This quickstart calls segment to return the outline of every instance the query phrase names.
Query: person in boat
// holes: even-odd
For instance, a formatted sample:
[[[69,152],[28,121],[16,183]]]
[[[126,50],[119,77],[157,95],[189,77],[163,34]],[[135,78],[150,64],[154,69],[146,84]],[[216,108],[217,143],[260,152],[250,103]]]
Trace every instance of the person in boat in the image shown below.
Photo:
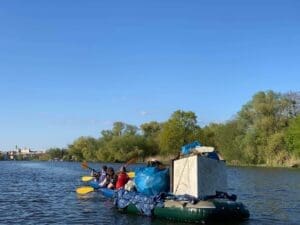
[[[149,162],[148,160],[147,167],[155,167],[159,169],[164,169],[164,168],[163,164],[159,161],[155,159],[151,159]]]
[[[94,182],[95,181],[99,183],[103,182],[103,181],[106,177],[107,166],[105,165],[104,165],[101,170],[102,171],[97,172],[99,171],[93,170],[91,172],[91,176],[95,177],[94,178]]]
[[[99,184],[103,182],[105,180],[107,173],[107,166],[105,165],[101,167],[103,168],[102,169],[100,173],[99,180],[98,179]]]
[[[110,167],[108,168],[107,169],[107,173],[105,179],[100,184],[101,187],[106,187],[110,189],[114,189],[116,186],[117,178],[118,178],[114,171],[115,170],[111,167]]]
[[[116,189],[124,188],[125,184],[129,181],[129,178],[126,172],[126,168],[127,167],[123,166],[119,169],[121,170],[119,171],[117,180],[116,185]]]
[[[95,170],[92,170],[91,172],[91,176],[94,177],[94,181],[98,182],[99,180],[100,174],[101,173]]]

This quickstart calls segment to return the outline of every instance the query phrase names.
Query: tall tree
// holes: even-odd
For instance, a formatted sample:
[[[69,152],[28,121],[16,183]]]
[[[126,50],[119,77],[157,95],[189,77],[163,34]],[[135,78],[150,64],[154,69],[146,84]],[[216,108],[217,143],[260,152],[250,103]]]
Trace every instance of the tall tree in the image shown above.
[[[65,153],[66,152],[62,149],[58,148],[51,148],[49,149],[45,152],[49,155],[50,159],[54,159],[56,158],[58,159],[62,159]]]
[[[297,157],[300,157],[300,115],[297,116],[297,117],[292,120],[291,121],[286,133],[285,139],[287,146],[288,150]]]
[[[200,130],[200,128],[197,124],[197,117],[194,112],[188,111],[184,111],[178,110],[173,113],[168,121],[164,123],[163,128],[160,135],[159,142],[160,148],[162,153],[168,155],[177,154],[183,145],[196,140]]]
[[[101,140],[106,141],[110,141],[112,139],[114,135],[112,131],[110,130],[102,130],[101,133]]]
[[[159,136],[162,128],[162,124],[155,121],[150,121],[152,122],[142,124],[140,127],[142,131],[142,133],[145,139],[147,148],[145,154],[143,155],[148,156],[152,156],[158,154],[160,149],[159,146]]]
[[[95,161],[96,157],[96,152],[98,149],[98,140],[92,137],[81,137],[77,139],[70,145],[69,146],[69,154],[74,157],[75,157],[75,159],[79,161],[86,160],[91,161]]]
[[[162,128],[162,124],[159,123],[155,121],[150,121],[152,122],[145,123],[140,126],[143,134],[146,137],[153,137],[158,136],[158,135]]]
[[[118,121],[119,122],[114,122],[112,132],[114,136],[120,136],[122,135],[125,128],[125,123]]]
[[[214,136],[215,142],[215,146],[217,149],[222,155],[222,157],[229,161],[236,162],[241,162],[243,159],[243,154],[241,149],[240,148],[240,135],[241,133],[239,129],[238,124],[236,120],[232,120],[224,124],[215,125],[214,127],[215,137]]]
[[[272,91],[265,92],[259,92],[253,96],[252,100],[245,105],[239,113],[237,119],[244,134],[241,144],[242,144],[241,148],[244,149],[249,163],[268,163],[270,156],[277,154],[281,151],[285,151],[282,144],[282,138],[281,131],[288,126],[288,122],[291,117],[292,116],[288,113],[292,103],[287,98],[280,94]],[[271,138],[274,134],[275,136]]]
[[[131,135],[135,135],[136,133],[137,135],[138,127],[133,125],[127,124],[126,124],[124,132],[124,134]]]

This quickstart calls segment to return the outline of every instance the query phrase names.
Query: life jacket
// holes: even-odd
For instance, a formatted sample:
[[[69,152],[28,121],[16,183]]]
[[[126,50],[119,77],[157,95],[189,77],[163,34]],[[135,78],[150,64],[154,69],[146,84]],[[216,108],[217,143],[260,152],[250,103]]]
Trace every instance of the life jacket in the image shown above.
[[[106,176],[106,172],[103,170],[102,169],[101,174],[99,178],[99,183],[101,183],[105,180]]]
[[[124,172],[120,172],[122,173],[119,173],[116,185],[116,189],[119,189],[125,186],[126,183],[128,182],[129,178],[127,174]]]

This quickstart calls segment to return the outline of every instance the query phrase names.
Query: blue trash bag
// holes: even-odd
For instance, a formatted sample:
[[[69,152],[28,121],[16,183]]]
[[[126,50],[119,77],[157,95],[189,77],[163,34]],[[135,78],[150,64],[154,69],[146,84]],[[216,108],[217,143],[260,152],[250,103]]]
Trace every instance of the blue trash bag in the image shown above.
[[[167,169],[162,169],[164,170],[159,169],[156,167],[143,167],[136,170],[135,171],[135,176],[134,180],[136,187],[137,191],[147,196],[156,195],[162,192],[168,192],[169,190],[169,170]]]
[[[181,152],[181,153],[185,155],[189,154],[192,149],[198,146],[202,146],[201,145],[198,141],[194,141],[194,142],[187,144],[183,146],[182,145]]]

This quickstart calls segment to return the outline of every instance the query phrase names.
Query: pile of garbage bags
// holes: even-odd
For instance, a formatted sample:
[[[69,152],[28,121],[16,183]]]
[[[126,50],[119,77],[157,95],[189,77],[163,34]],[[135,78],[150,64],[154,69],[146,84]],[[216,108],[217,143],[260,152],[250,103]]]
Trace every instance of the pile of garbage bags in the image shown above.
[[[137,169],[135,172],[135,176],[134,181],[137,191],[147,196],[151,196],[156,195],[162,192],[168,192],[169,190],[169,170],[167,169],[162,169],[155,167],[144,167]]]

